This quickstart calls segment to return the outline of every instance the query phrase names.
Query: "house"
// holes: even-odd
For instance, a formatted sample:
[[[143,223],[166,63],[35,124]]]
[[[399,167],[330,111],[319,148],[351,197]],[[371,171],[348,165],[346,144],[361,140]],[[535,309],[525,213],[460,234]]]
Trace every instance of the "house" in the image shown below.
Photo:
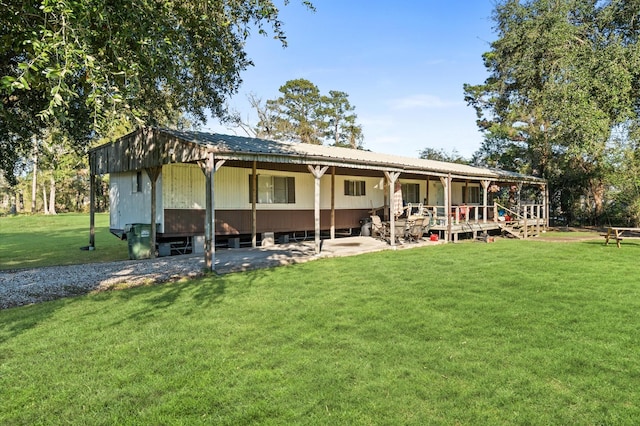
[[[212,267],[216,241],[237,244],[240,238],[256,247],[258,239],[278,239],[304,234],[313,235],[318,252],[321,232],[326,232],[332,239],[338,231],[360,229],[363,220],[376,211],[393,222],[395,217],[390,208],[396,189],[402,190],[402,203],[425,208],[433,217],[433,230],[443,233],[445,240],[457,239],[459,233],[499,229],[497,207],[488,203],[489,188],[530,186],[540,192],[538,205],[521,206],[512,215],[523,215],[540,228],[547,225],[547,183],[539,178],[466,165],[397,156],[345,148],[280,142],[246,137],[155,128],[142,128],[113,142],[94,148],[89,152],[91,183],[91,221],[90,248],[94,247],[94,205],[96,176],[110,174],[110,227],[113,234],[122,236],[128,224],[150,223],[152,244],[185,238],[197,242],[204,252],[208,267]]]

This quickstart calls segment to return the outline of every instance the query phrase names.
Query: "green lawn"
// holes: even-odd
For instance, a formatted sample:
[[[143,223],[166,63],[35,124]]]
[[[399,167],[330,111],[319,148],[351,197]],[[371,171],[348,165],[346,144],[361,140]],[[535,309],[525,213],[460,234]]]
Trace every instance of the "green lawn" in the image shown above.
[[[622,248],[604,247],[601,240],[564,243],[500,240],[493,244],[461,243],[319,260],[304,264],[96,294],[0,311],[0,424],[322,424],[463,424],[467,425],[558,424],[636,424],[640,416],[640,338],[638,260],[640,245],[626,239]]]
[[[62,214],[49,216],[41,215],[23,215],[0,217],[0,270],[27,268],[32,267],[48,266],[110,261],[128,259],[128,247],[126,241],[122,241],[109,233],[109,213],[103,213],[95,215],[96,243],[96,251],[83,251],[79,248],[88,246],[90,233],[89,226],[90,222],[88,214]]]

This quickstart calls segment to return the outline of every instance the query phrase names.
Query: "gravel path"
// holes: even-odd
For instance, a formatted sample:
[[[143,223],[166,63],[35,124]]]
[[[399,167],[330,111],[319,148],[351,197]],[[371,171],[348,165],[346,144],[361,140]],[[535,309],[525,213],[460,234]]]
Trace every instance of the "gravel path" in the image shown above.
[[[204,262],[202,256],[180,256],[147,260],[127,261],[64,266],[47,267],[12,271],[0,271],[0,309],[29,304],[118,287],[118,285],[134,286],[154,282],[164,282],[186,277],[193,277],[203,274]]]
[[[164,282],[203,275],[206,268],[203,254],[195,255],[172,256],[146,260],[133,260],[114,262],[48,267],[10,271],[0,271],[0,310],[13,307],[84,294],[94,291],[131,287],[143,284]],[[386,243],[369,237],[351,237],[331,241],[327,240],[322,242],[322,253],[315,254],[314,241],[306,241],[299,243],[281,244],[265,248],[232,249],[216,251],[215,257],[216,273],[227,273],[303,262],[324,257],[346,256],[390,248]],[[421,244],[411,244],[406,247],[413,247],[433,243],[425,242]]]
[[[164,282],[203,275],[206,269],[203,254],[174,256],[145,260],[135,260],[37,268],[12,271],[0,271],[0,309],[36,303],[60,298],[116,288],[132,287],[143,284]],[[216,253],[216,273],[227,273],[302,262],[315,258],[312,244],[308,242],[301,244],[278,245],[267,248],[261,248],[234,250],[223,250]]]

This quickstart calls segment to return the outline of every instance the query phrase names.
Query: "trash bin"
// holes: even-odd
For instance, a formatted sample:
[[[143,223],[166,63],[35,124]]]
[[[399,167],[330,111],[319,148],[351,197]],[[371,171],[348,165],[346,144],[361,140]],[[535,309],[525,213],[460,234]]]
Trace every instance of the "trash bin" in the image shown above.
[[[361,236],[371,236],[371,230],[372,226],[371,219],[369,218],[365,218],[360,221],[361,223]]]
[[[125,226],[128,244],[129,254],[129,259],[146,259],[151,257],[151,224],[129,224]]]

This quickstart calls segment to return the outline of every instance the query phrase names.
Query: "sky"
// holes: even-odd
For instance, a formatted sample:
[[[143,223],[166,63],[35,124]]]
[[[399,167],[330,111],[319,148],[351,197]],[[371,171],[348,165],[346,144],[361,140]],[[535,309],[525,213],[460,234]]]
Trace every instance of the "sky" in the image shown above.
[[[246,97],[252,93],[264,101],[280,97],[279,88],[290,80],[302,78],[313,82],[324,96],[331,90],[346,92],[363,128],[364,148],[376,152],[415,157],[425,148],[455,152],[469,159],[480,147],[483,139],[475,123],[475,111],[464,102],[463,83],[481,84],[488,76],[482,61],[482,54],[490,49],[490,44],[495,38],[491,16],[494,0],[459,0],[455,1],[429,0],[313,0],[316,12],[309,11],[296,0],[292,1],[280,9],[289,47],[283,48],[278,40],[253,33],[247,44],[247,53],[255,64],[242,73],[243,82],[238,93],[229,100],[229,107],[239,112],[245,121],[256,124],[257,118]],[[212,118],[203,128],[212,132],[246,135],[242,130],[225,127]]]

